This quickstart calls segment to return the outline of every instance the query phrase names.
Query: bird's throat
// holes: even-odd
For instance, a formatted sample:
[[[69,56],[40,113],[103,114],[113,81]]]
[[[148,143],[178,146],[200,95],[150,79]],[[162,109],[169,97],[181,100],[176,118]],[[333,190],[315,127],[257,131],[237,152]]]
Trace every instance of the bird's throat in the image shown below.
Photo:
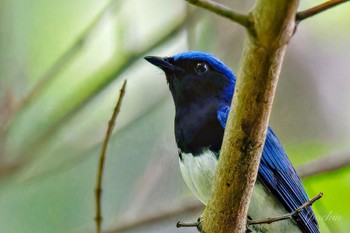
[[[195,156],[202,153],[204,149],[209,149],[217,153],[220,150],[223,136],[224,130],[220,124],[217,117],[217,112],[218,106],[214,105],[206,104],[208,105],[192,105],[181,108],[181,107],[176,109],[175,126],[175,134],[176,140],[178,147],[182,152],[189,153],[193,154]]]

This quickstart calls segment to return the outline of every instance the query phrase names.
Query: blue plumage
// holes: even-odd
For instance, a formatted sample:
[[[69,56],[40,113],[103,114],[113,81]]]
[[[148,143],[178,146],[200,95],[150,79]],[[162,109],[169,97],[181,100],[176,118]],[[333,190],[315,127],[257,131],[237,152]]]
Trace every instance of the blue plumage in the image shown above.
[[[210,54],[198,51],[187,51],[189,52],[185,52],[177,54],[173,56],[174,62],[180,61],[183,60],[194,60],[194,61],[198,60],[207,62],[212,65],[213,68],[217,71],[224,74],[229,82],[229,83],[223,93],[224,93],[224,98],[230,102],[232,100],[234,85],[235,87],[236,77],[234,73],[233,73],[231,69],[227,67],[224,63],[215,57]]]
[[[172,57],[163,58],[155,57],[145,57],[148,61],[164,70],[174,100],[176,113],[175,120],[175,132],[176,140],[180,153],[180,163],[185,180],[191,189],[204,203],[210,192],[210,185],[205,180],[211,179],[214,173],[216,162],[213,162],[212,157],[216,160],[220,151],[223,135],[231,104],[236,78],[233,72],[223,63],[218,59],[209,54],[196,51],[191,51],[178,54]],[[271,195],[290,213],[309,200],[298,176],[288,158],[281,144],[272,130],[268,129],[259,170],[257,183],[261,183],[267,193],[263,195]],[[302,233],[315,233],[319,232],[317,223],[311,207],[304,209],[291,225],[287,225],[279,228],[278,232],[295,232],[287,229],[296,223]],[[198,171],[191,163],[196,160],[195,164],[201,163],[202,170]],[[262,227],[255,232],[267,232]],[[256,201],[260,199],[257,193]],[[271,228],[275,233],[277,228]],[[198,172],[207,174],[198,175]],[[249,214],[255,212],[251,210]]]
[[[281,144],[274,133],[271,128],[268,128],[258,175],[263,182],[269,189],[282,203],[288,211],[293,211],[309,200],[308,197],[294,168],[287,156]],[[304,232],[310,232],[315,233],[319,232],[317,222],[311,207],[307,207],[301,212],[297,221]]]

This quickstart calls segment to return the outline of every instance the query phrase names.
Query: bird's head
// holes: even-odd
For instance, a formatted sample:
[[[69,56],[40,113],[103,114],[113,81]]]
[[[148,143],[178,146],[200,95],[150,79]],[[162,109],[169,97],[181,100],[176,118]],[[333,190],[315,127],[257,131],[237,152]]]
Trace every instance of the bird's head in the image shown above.
[[[230,104],[236,79],[234,74],[222,61],[207,53],[196,51],[190,51],[177,54],[171,57],[162,57],[148,56],[144,58],[154,65],[162,69],[165,73],[169,87],[174,99],[175,105],[188,104],[196,101],[215,100],[222,101]]]

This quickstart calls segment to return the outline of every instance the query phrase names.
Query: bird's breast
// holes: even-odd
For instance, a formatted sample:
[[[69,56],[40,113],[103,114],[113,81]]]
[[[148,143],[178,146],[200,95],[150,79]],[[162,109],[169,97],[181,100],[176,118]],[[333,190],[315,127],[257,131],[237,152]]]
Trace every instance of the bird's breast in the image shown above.
[[[199,155],[194,156],[190,153],[180,153],[180,167],[182,175],[187,185],[192,192],[202,203],[206,205],[209,199],[212,192],[212,184],[214,177],[217,164],[217,154],[209,150],[204,150],[204,152]]]
[[[215,174],[217,163],[217,153],[205,148],[201,154],[194,156],[190,153],[180,153],[180,158],[179,160],[181,172],[185,182],[194,195],[205,205],[207,204],[212,192],[212,186]],[[249,218],[254,219],[254,220],[280,216],[287,213],[286,209],[282,205],[266,188],[259,180],[256,181],[250,203],[248,214]],[[271,224],[255,225],[250,228],[251,232],[263,232],[286,233],[291,232],[296,233],[301,232],[299,228],[294,220],[283,220],[285,221],[276,222]]]

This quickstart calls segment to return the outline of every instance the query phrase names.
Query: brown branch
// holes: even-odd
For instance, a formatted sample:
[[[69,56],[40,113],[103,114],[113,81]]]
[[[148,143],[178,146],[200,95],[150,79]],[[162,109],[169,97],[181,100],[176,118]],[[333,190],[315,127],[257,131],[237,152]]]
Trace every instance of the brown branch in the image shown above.
[[[317,196],[306,202],[294,211],[290,213],[276,217],[269,218],[256,220],[248,220],[248,225],[267,224],[271,224],[271,223],[280,221],[290,219],[298,215],[301,211],[307,207],[312,205],[315,201],[319,200],[323,195],[323,193],[319,193]]]
[[[101,152],[100,157],[98,169],[97,180],[96,191],[95,189],[96,195],[96,215],[95,219],[96,223],[96,232],[99,233],[101,232],[102,217],[101,208],[101,202],[102,184],[102,180],[104,168],[105,159],[108,146],[108,143],[114,127],[116,119],[120,111],[121,104],[125,93],[125,89],[127,81],[125,79],[124,82],[120,91],[120,95],[119,96],[111,118],[108,124],[107,132],[106,133]]]
[[[251,196],[256,179],[267,128],[280,71],[286,48],[293,34],[295,27],[295,16],[299,0],[257,0],[256,4],[249,17],[254,25],[255,36],[248,37],[244,47],[236,82],[235,91],[228,118],[214,182],[213,193],[203,214],[201,225],[203,232],[210,233],[241,233],[246,231],[246,220]]]
[[[176,207],[170,208],[165,211],[160,211],[157,215],[134,218],[127,220],[118,220],[123,223],[112,229],[105,231],[105,233],[115,233],[124,231],[143,226],[143,225],[152,224],[172,218],[181,215],[191,212],[195,212],[200,210],[204,206],[200,203],[192,203],[185,206],[180,207]],[[335,154],[331,154],[324,157],[300,166],[296,169],[301,177],[304,178],[336,170],[350,165],[350,152],[345,152],[343,153]],[[197,227],[199,223],[195,222],[180,222],[179,227],[187,227],[183,225],[188,224],[189,227]],[[311,204],[316,201],[314,197],[313,199],[306,203],[312,202]],[[264,221],[270,221],[271,218],[267,219],[264,219]],[[280,216],[278,221],[283,220]],[[250,222],[251,226],[255,222]],[[266,222],[262,222],[262,224]]]
[[[302,165],[297,168],[297,171],[300,177],[304,178],[321,174],[333,171],[350,165],[350,153],[349,151],[347,152],[331,154],[307,163]]]
[[[117,233],[129,230],[140,227],[145,225],[154,224],[181,215],[200,211],[203,207],[202,203],[196,202],[195,203],[191,203],[180,207],[176,207],[168,209],[157,214],[143,217],[135,218],[128,220],[119,220],[120,223],[117,227],[104,231],[104,233]],[[279,217],[248,221],[248,225],[263,224],[269,224],[273,222],[289,219],[301,212],[305,208],[312,205],[316,201],[320,199],[324,195],[321,193],[315,197],[305,203],[294,211],[285,215],[279,216]],[[176,227],[197,227],[199,223],[195,222],[178,222]]]
[[[198,219],[198,220],[194,222],[192,221],[188,222],[182,221],[178,221],[176,225],[177,228],[183,228],[187,227],[191,228],[195,227],[199,230],[197,231],[201,231],[200,225],[201,223],[200,224],[200,219]]]
[[[340,4],[350,1],[348,0],[330,0],[332,1],[328,1],[319,5],[303,11],[297,13],[296,17],[296,21],[299,22],[313,16]]]
[[[249,20],[248,16],[243,14],[237,13],[233,11],[227,7],[220,4],[214,1],[208,0],[184,0],[191,4],[208,10],[222,16],[231,20],[245,27],[245,28],[249,28],[250,26]]]
[[[203,208],[203,204],[202,204],[198,202],[194,202],[194,203],[189,204],[179,207],[177,207],[166,210],[154,215],[151,215],[130,220],[123,220],[121,224],[119,224],[119,226],[110,229],[106,231],[103,232],[105,233],[116,233],[121,232],[139,227],[145,225],[153,224],[162,221],[179,216],[179,215],[187,213],[193,213],[201,211]]]

